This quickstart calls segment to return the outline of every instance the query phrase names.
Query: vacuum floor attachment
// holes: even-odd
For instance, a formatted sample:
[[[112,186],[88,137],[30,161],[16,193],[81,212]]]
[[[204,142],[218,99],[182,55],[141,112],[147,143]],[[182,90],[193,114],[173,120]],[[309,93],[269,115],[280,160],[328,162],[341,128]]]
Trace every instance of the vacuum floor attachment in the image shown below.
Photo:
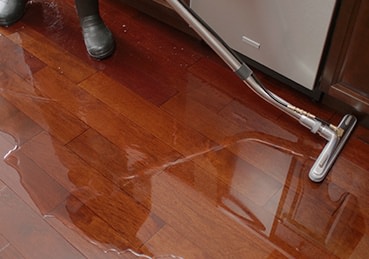
[[[180,0],[167,0],[168,3],[217,54],[240,78],[244,83],[258,95],[266,101],[287,114],[297,120],[314,134],[318,134],[328,141],[312,167],[309,174],[309,178],[315,182],[321,182],[326,176],[350,135],[353,129],[356,124],[357,120],[353,115],[346,115],[342,120],[338,126],[332,125],[318,118],[312,114],[294,106],[265,88],[255,77],[252,71],[237,55],[197,14]]]
[[[311,127],[309,125],[305,125],[302,121],[302,124],[310,128],[313,133],[317,133],[327,140],[328,142],[322,151],[309,172],[309,176],[312,181],[317,182],[321,182],[325,177],[328,173],[333,164],[343,147],[345,143],[348,139],[357,121],[357,119],[352,115],[345,115],[338,126],[328,125],[321,125],[319,121],[313,119],[314,123],[320,125],[316,127],[319,129],[315,132],[315,126]],[[304,121],[305,119],[300,120]]]

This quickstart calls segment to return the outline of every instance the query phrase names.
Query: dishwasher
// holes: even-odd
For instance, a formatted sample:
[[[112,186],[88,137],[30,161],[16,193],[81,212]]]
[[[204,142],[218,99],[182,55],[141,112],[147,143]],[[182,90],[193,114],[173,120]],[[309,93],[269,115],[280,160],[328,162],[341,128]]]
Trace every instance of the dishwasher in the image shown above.
[[[316,83],[320,65],[336,3],[336,0],[311,0],[307,1],[301,0],[191,0],[190,7],[225,40],[230,47],[266,68],[267,72],[272,71],[309,90],[313,90]]]

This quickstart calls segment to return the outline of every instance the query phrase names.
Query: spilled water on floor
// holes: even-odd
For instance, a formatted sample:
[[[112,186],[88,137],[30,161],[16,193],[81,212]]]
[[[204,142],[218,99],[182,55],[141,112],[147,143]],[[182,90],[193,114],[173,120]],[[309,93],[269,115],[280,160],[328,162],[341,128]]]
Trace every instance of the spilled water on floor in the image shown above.
[[[15,169],[6,173],[7,177],[0,178],[6,185],[8,174],[19,174],[22,187],[11,187],[15,190],[21,189],[30,194],[28,202],[33,202],[31,206],[39,209],[45,221],[55,219],[60,220],[65,226],[78,233],[84,233],[89,241],[106,254],[113,254],[124,257],[128,255],[140,258],[185,258],[181,254],[161,255],[156,253],[152,256],[137,252],[127,244],[125,249],[121,242],[116,243],[112,237],[119,235],[123,242],[128,238],[131,242],[144,242],[148,230],[152,228],[153,219],[159,230],[164,219],[180,232],[185,230],[180,227],[186,222],[181,213],[190,213],[195,221],[200,220],[197,213],[206,215],[211,210],[211,214],[238,225],[245,231],[249,231],[264,239],[276,240],[292,246],[303,254],[308,244],[299,243],[296,247],[285,236],[286,229],[279,233],[279,229],[290,228],[291,234],[295,231],[304,233],[318,239],[326,240],[327,244],[345,241],[345,236],[338,234],[347,229],[346,220],[362,220],[356,197],[332,184],[320,186],[313,185],[299,175],[306,172],[311,161],[300,154],[281,146],[258,139],[242,139],[228,146],[216,146],[208,150],[153,167],[148,166],[146,171],[124,179],[124,184],[120,182],[112,183],[102,180],[108,189],[100,188],[102,181],[95,182],[91,175],[76,171],[82,177],[89,177],[84,179],[75,178],[74,168],[69,166],[65,152],[69,152],[51,141],[50,137],[37,137],[24,144],[26,150],[32,141],[37,141],[34,152],[44,146],[45,152],[53,154],[53,160],[41,162],[37,156],[22,150],[12,135],[1,132],[2,143],[7,143],[8,147],[2,150],[3,164]],[[85,224],[92,219],[85,218],[87,208],[99,214],[99,210],[107,200],[115,207],[122,203],[116,199],[126,199],[125,191],[132,198],[144,204],[143,210],[149,209],[149,215],[145,212],[131,223],[139,225],[129,227],[132,232],[124,234],[124,225],[113,227],[111,234],[99,237],[97,233],[91,232],[91,227]],[[53,173],[49,176],[47,166],[68,177],[56,179],[64,183],[65,187],[70,186],[70,193],[62,194],[61,203],[56,209],[47,205],[48,201],[41,190],[45,186],[32,183],[32,179],[26,175],[36,172],[23,164],[27,159],[32,159],[38,168],[47,174],[38,177],[38,181],[46,183],[50,181],[49,177],[60,177]],[[100,216],[110,219],[112,223],[121,220],[127,224],[127,211],[110,207],[114,215],[110,217],[104,211]],[[198,202],[202,206],[196,205],[191,209],[198,209],[194,214],[187,211],[191,206],[186,199]],[[321,211],[319,219],[312,219],[307,212]],[[323,204],[316,204],[315,198],[324,200]],[[345,244],[344,248],[349,251],[355,248]],[[60,192],[60,186],[54,183],[55,191]],[[291,253],[282,249],[281,253],[287,256]],[[173,191],[181,196],[172,199]],[[187,226],[195,231],[192,235],[197,232],[196,226]],[[241,154],[237,159],[234,155],[235,151]],[[212,207],[203,208],[209,201]],[[192,237],[195,241],[201,234],[197,234]],[[101,163],[104,163],[104,154],[101,154]],[[34,169],[34,163],[25,163]],[[49,189],[51,196],[54,189]],[[143,157],[139,154],[138,161]],[[258,162],[257,167],[251,166]],[[182,195],[188,196],[182,200]]]
[[[45,235],[64,248],[76,249],[86,256],[148,258],[213,258],[220,255],[234,257],[259,249],[258,244],[264,243],[265,254],[293,257],[327,254],[348,257],[358,248],[365,247],[366,237],[349,225],[366,227],[359,198],[344,188],[330,181],[318,185],[310,182],[307,175],[319,145],[305,140],[282,128],[278,123],[259,114],[254,115],[258,130],[242,130],[219,141],[211,141],[186,155],[180,153],[137,126],[128,130],[115,121],[95,121],[90,111],[94,109],[94,104],[87,102],[80,96],[71,102],[79,112],[79,119],[69,115],[57,100],[41,94],[34,68],[28,65],[30,56],[20,46],[22,39],[13,34],[16,44],[0,37],[0,44],[12,53],[0,58],[0,98],[0,169],[0,180],[6,187],[0,191],[2,212],[0,214],[1,234],[15,244],[22,238],[13,234],[14,229],[23,230],[27,222],[38,223],[32,234],[38,237]],[[193,116],[184,117],[180,122],[189,128],[194,127]],[[5,191],[18,204],[17,211],[6,202]],[[167,131],[173,138],[173,146],[178,144],[177,127]],[[183,105],[187,112],[192,108],[189,100]],[[240,120],[247,121],[241,114],[233,114]],[[79,134],[67,135],[72,127]],[[347,161],[347,166],[356,169],[355,165]],[[122,127],[108,129],[110,124]],[[43,69],[43,64],[39,60],[38,69]],[[123,126],[132,125],[125,121],[121,121]],[[91,128],[90,124],[96,125],[98,130]],[[252,113],[243,106],[245,112]]]

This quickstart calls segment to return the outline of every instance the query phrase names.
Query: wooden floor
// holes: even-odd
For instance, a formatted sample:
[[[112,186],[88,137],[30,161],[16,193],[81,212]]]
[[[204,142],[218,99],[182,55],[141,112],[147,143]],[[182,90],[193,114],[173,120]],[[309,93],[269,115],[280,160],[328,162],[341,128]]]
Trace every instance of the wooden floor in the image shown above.
[[[312,134],[290,118],[258,98],[202,43],[114,0],[101,1],[102,15],[116,37],[118,51],[110,58],[100,62],[90,59],[85,51],[72,0],[38,0],[32,2],[21,22],[8,28],[0,28],[0,154],[0,258],[268,258],[367,258],[369,249],[369,129],[357,127],[327,178],[320,184],[312,183],[307,177],[309,169],[325,144],[323,139]],[[276,93],[325,119],[337,123],[342,115],[257,72],[261,81]]]

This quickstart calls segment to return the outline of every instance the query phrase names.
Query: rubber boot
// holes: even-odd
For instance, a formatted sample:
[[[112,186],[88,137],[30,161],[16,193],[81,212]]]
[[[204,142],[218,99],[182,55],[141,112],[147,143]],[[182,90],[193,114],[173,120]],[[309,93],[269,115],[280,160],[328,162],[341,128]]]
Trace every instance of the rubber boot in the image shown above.
[[[115,44],[113,36],[110,30],[104,23],[99,13],[99,9],[98,0],[75,0],[77,11],[79,17],[83,35],[84,41],[88,54],[92,57],[96,59],[103,59],[108,57],[113,54],[115,48]]]
[[[9,26],[21,19],[25,11],[26,4],[27,0],[0,0],[0,26]]]

